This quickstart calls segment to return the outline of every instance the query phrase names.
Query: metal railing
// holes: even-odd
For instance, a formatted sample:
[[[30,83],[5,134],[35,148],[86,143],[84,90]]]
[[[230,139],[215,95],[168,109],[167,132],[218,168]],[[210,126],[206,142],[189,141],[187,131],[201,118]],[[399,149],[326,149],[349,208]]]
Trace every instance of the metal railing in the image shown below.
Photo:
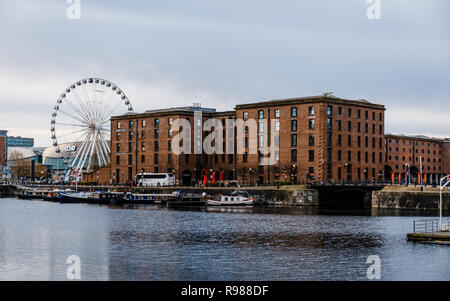
[[[414,220],[413,225],[414,234],[415,233],[433,233],[438,231],[439,227],[439,220],[437,219],[432,219],[428,220]]]

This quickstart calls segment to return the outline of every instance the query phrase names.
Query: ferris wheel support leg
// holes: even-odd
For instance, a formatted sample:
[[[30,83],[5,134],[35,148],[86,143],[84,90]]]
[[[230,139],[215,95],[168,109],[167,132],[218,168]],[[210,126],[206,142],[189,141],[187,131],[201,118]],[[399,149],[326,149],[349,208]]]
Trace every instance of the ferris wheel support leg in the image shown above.
[[[82,170],[85,164],[86,159],[89,152],[89,149],[92,148],[92,142],[91,138],[92,134],[91,136],[90,134],[89,141],[83,152],[82,156],[77,165],[76,169],[78,170]]]
[[[91,164],[92,160],[93,152],[94,154],[94,149],[96,144],[97,136],[97,130],[96,132],[95,130],[93,139],[92,144],[92,146],[89,154],[88,165],[86,169],[89,171],[90,169]]]
[[[96,153],[98,154],[98,158],[99,164],[102,162],[104,167],[106,164],[105,156],[102,148],[102,144],[100,138],[96,145]]]
[[[106,141],[102,140],[101,143],[101,147],[103,150],[105,157],[105,161],[108,163],[110,159],[110,150],[107,146]],[[105,165],[107,165],[106,163]]]

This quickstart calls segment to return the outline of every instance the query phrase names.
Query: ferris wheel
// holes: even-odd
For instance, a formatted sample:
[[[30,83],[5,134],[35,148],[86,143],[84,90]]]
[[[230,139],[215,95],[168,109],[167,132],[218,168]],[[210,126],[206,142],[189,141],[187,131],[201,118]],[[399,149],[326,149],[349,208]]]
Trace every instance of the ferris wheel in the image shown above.
[[[51,137],[56,154],[63,162],[67,169],[66,178],[75,175],[80,176],[84,171],[89,172],[109,164],[110,160],[110,117],[133,111],[131,103],[120,88],[107,80],[96,78],[87,78],[76,82],[69,86],[59,97],[53,109],[51,120]]]

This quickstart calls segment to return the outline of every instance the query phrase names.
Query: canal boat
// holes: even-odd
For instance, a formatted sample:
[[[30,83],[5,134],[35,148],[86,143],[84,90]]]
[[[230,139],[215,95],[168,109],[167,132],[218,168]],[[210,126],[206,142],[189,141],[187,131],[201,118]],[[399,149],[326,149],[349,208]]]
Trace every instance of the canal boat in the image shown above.
[[[48,190],[28,189],[30,190],[23,190],[19,193],[17,195],[18,198],[21,199],[31,200],[36,199],[42,200],[46,194],[47,194]]]
[[[96,191],[94,192],[60,192],[60,196],[59,201],[61,203],[78,203],[95,204],[106,205],[110,203],[111,193],[107,192]]]
[[[71,192],[73,191],[69,189],[65,190],[56,189],[48,191],[47,192],[43,197],[43,200],[51,202],[59,202],[60,198],[61,198],[60,193],[65,191],[67,192]]]
[[[177,191],[173,192],[173,194],[174,198],[166,203],[169,208],[189,207],[193,207],[206,206],[206,202],[207,202],[205,193],[201,194],[202,195],[198,194],[187,193],[183,191]]]
[[[89,203],[90,198],[92,193],[88,192],[61,192],[60,195],[60,200],[59,198],[60,203]]]
[[[164,204],[171,200],[172,200],[176,197],[172,194],[144,194],[132,193],[128,193],[122,196],[112,200],[112,204],[117,205],[131,204],[135,205],[144,204]]]

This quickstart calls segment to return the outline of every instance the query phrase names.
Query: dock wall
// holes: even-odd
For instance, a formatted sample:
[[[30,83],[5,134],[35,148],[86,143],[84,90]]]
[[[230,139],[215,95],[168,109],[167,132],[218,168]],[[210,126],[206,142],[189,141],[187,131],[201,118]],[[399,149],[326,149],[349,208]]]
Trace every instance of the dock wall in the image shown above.
[[[250,189],[245,189],[251,196],[255,197],[256,202],[263,206],[277,206],[284,207],[307,206],[317,206],[319,201],[319,194],[316,189],[296,188],[282,188],[278,189],[256,188],[252,188]],[[203,192],[213,196],[221,194],[226,195],[230,194],[235,190],[240,190],[235,188],[231,189],[232,188],[183,188],[184,191],[199,194]],[[176,189],[170,188],[134,188],[133,191],[144,193],[170,193]]]
[[[372,208],[377,208],[409,209],[435,210],[439,209],[439,191],[374,191],[372,194]],[[443,210],[450,210],[450,192],[443,192]]]
[[[0,197],[11,197],[15,195],[15,190],[16,190],[15,186],[9,185],[0,185]]]

